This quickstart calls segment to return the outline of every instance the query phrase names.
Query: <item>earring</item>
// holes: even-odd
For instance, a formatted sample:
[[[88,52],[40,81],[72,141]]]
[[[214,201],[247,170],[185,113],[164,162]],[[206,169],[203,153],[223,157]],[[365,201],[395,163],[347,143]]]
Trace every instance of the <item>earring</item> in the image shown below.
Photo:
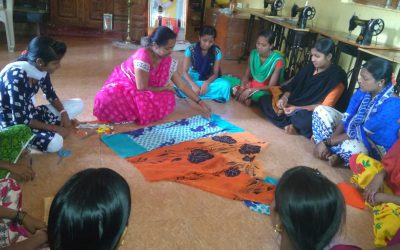
[[[276,224],[274,228],[274,232],[276,233],[280,233],[278,234],[282,233],[283,230],[282,229],[281,225],[277,224]]]
[[[125,244],[125,236],[127,232],[127,227],[125,227],[125,228],[122,235],[120,239],[119,245],[122,246]]]

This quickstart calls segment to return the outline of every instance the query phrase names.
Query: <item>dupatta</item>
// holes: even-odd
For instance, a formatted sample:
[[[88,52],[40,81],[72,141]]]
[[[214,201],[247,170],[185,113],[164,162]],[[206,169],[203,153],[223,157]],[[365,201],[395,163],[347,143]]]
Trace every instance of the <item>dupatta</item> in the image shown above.
[[[212,45],[209,49],[206,55],[203,56],[201,47],[199,42],[195,44],[196,45],[190,47],[191,55],[191,62],[193,69],[197,71],[199,74],[199,80],[205,80],[210,77],[213,73],[213,72],[218,45]],[[220,71],[219,74],[220,76]]]
[[[280,53],[276,52],[271,52],[271,53],[267,59],[265,60],[263,64],[261,64],[261,60],[258,52],[255,48],[251,53],[250,58],[250,68],[251,74],[253,78],[254,79],[259,82],[263,82],[267,80],[273,73],[275,69],[275,67],[278,61],[281,60],[285,63],[285,60]],[[284,74],[285,64],[284,64],[280,72],[279,84],[280,82],[281,84],[284,80]]]
[[[344,86],[347,86],[347,77],[345,72],[342,68],[335,64],[331,64],[329,68],[321,72],[314,75],[315,68],[313,64],[309,63],[298,73],[295,76],[287,85],[281,87],[282,93],[287,91],[291,93],[289,97],[288,103],[292,105],[299,106],[303,106],[316,104],[321,103],[330,92],[339,84],[344,84]]]
[[[355,139],[361,140],[371,154],[379,159],[378,155],[374,155],[379,152],[374,152],[372,145],[369,141],[365,130],[364,130],[362,125],[369,119],[371,115],[377,111],[377,107],[383,103],[387,99],[392,96],[393,90],[393,86],[390,82],[386,87],[379,92],[373,99],[371,93],[366,93],[363,98],[359,107],[355,115],[349,120],[344,123],[345,128],[348,130],[346,131],[350,138]],[[344,116],[343,120],[346,120]]]

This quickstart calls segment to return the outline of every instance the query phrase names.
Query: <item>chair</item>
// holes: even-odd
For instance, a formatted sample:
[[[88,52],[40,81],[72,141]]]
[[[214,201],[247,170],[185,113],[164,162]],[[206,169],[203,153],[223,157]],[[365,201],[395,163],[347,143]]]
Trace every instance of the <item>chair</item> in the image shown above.
[[[14,0],[0,0],[0,21],[4,23],[6,32],[7,42],[9,52],[13,52],[15,47],[14,24],[13,26],[13,14]],[[4,7],[4,1],[6,1],[6,5]]]

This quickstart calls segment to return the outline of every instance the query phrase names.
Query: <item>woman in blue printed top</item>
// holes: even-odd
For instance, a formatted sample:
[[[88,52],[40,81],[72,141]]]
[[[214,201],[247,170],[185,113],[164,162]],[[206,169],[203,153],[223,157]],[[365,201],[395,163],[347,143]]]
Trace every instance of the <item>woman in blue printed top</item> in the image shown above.
[[[0,73],[0,130],[18,124],[25,124],[29,126],[35,136],[30,145],[31,147],[42,151],[55,152],[61,149],[63,145],[63,137],[65,137],[70,133],[72,126],[71,120],[83,110],[83,102],[79,99],[72,99],[61,102],[54,90],[49,76],[60,67],[60,62],[66,52],[66,47],[65,43],[57,41],[49,37],[37,36],[29,43],[27,51],[16,61],[5,66]],[[47,100],[51,104],[36,106],[34,104],[34,98],[40,89],[42,90]]]
[[[377,160],[381,159],[397,140],[400,124],[397,122],[400,117],[400,98],[393,95],[394,87],[391,81],[392,71],[393,69],[391,63],[381,58],[373,58],[364,65],[360,72],[359,80],[360,88],[352,97],[345,113],[343,114],[333,108],[325,106],[318,106],[314,111],[312,119],[312,127],[314,139],[316,146],[314,150],[315,156],[324,160],[328,160],[331,166],[336,166],[342,163],[348,165],[349,159],[352,154],[365,153]]]
[[[199,35],[199,42],[191,45],[184,51],[183,72],[183,77],[187,84],[189,84],[195,93],[198,94],[201,99],[208,100],[212,100],[223,103],[229,101],[230,95],[230,84],[227,80],[220,78],[221,72],[221,65],[222,53],[218,46],[214,44],[216,36],[216,31],[214,27],[205,25],[201,29]]]

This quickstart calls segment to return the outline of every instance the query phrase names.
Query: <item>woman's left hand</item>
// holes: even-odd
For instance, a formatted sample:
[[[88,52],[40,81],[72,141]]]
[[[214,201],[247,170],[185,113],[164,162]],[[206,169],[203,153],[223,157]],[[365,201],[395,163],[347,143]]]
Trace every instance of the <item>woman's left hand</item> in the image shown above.
[[[378,173],[377,173],[371,182],[365,187],[364,194],[364,198],[369,202],[373,200],[374,199],[373,197],[377,192],[382,191],[384,181],[385,177],[385,173],[386,172],[382,171]]]
[[[71,127],[72,124],[70,119],[68,113],[64,111],[64,112],[61,113],[61,121],[60,126],[64,127],[66,128]]]
[[[208,85],[209,85],[207,82],[203,82],[202,86],[201,84],[200,93],[198,94],[202,95],[205,95],[206,94],[208,90]]]
[[[211,115],[212,111],[211,110],[205,102],[201,100],[198,104],[200,107],[203,113],[203,116],[207,118],[207,119],[211,119]]]

